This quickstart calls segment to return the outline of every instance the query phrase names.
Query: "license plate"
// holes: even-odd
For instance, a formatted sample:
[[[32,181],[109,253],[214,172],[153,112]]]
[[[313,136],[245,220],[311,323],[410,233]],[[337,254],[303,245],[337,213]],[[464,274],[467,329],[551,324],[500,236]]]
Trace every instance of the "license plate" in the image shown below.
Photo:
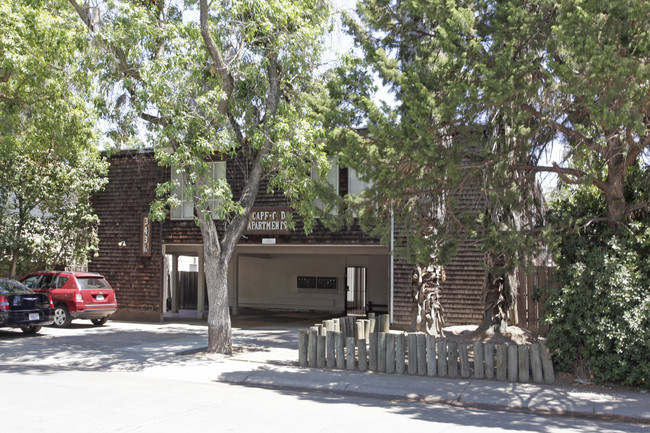
[[[39,320],[40,318],[40,317],[39,313],[29,313],[29,320]]]
[[[96,298],[97,301],[103,301],[105,299],[104,296],[105,295],[100,295],[102,294],[96,296]]]

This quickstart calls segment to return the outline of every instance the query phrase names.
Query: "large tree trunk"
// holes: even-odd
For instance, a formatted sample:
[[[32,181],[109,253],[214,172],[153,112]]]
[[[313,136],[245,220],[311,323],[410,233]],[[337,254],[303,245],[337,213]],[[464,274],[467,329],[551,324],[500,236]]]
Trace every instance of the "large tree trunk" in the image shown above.
[[[17,278],[17,265],[19,257],[19,251],[15,250],[12,255],[12,264],[10,274],[10,278],[15,279]]]
[[[622,146],[615,146],[611,144],[611,149],[610,153],[615,153],[608,158],[608,173],[604,191],[606,202],[606,215],[608,226],[615,231],[627,211],[627,205],[624,193],[624,185],[626,166],[622,153]]]
[[[484,283],[482,298],[482,304],[484,308],[484,317],[482,322],[474,333],[478,335],[488,330],[498,333],[505,333],[508,325],[508,313],[512,306],[514,305],[519,287],[519,272],[516,268],[511,274],[503,274],[499,275],[491,273],[487,273]],[[505,264],[505,258],[501,256],[496,258],[488,253],[487,262],[490,267],[503,267]]]
[[[443,310],[440,300],[441,283],[445,278],[444,269],[440,266],[430,265],[425,266],[417,265],[412,277],[412,289],[411,289],[413,305],[411,315],[412,319],[411,330],[420,332],[439,337],[444,336],[443,332],[444,322],[442,315]]]
[[[482,302],[484,309],[484,317],[482,322],[476,332],[481,333],[488,330],[492,330],[493,332],[502,334],[506,332],[508,324],[507,317],[509,306],[506,300],[507,299],[505,278],[500,275],[494,275],[488,272],[484,285],[482,298]]]
[[[208,316],[208,351],[212,353],[220,353],[230,355],[232,351],[232,339],[227,282],[228,264],[232,254],[222,250],[219,241],[216,225],[211,218],[206,218],[198,208],[199,220],[204,246],[204,271],[208,296],[209,311]]]

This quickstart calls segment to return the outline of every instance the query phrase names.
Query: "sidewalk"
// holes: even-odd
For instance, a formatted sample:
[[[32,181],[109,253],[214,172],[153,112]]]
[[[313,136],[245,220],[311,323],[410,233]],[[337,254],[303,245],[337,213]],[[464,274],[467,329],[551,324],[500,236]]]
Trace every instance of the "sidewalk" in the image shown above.
[[[184,353],[192,361],[173,372],[168,365],[158,372],[152,370],[151,374],[170,374],[176,378],[187,380],[210,380],[237,385],[301,392],[321,392],[368,397],[389,400],[444,404],[469,408],[616,420],[650,425],[650,394],[641,392],[583,389],[557,385],[541,385],[470,379],[457,379],[339,370],[300,368],[297,364],[297,329],[279,327],[233,328],[233,345],[240,351],[229,357],[204,353],[199,350],[205,346],[205,340],[192,344],[188,341],[178,341],[177,353]],[[167,349],[175,350],[167,344]]]

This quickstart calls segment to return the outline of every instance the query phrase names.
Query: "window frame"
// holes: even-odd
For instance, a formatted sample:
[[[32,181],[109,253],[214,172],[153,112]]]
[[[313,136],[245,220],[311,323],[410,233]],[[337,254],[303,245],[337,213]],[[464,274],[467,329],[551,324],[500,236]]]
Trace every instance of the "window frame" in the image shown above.
[[[184,172],[178,173],[172,168],[171,175],[171,180],[178,183],[173,192],[174,196],[179,200],[181,204],[172,208],[170,212],[170,219],[175,221],[190,220],[194,219],[194,208],[193,201],[185,195],[187,185]],[[210,167],[210,178],[213,180],[222,179],[226,179],[226,161],[211,161],[207,163]],[[212,196],[209,200],[210,209],[214,209],[221,199]]]

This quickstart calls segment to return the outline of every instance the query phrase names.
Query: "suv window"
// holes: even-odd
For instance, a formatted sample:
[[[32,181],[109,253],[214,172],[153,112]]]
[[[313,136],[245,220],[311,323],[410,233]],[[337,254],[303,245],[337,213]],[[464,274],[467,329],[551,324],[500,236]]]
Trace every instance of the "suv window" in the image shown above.
[[[38,281],[40,277],[40,275],[34,275],[29,277],[22,281],[23,285],[31,289],[34,288],[38,287]]]
[[[56,276],[54,275],[43,275],[41,281],[40,279],[39,287],[43,289],[50,289],[55,287],[54,283],[55,281]]]
[[[69,278],[58,275],[47,275],[43,275],[39,284],[34,281],[34,286],[27,286],[30,287],[39,287],[45,289],[58,289],[62,287],[67,282]],[[29,279],[26,279],[24,283],[26,286]],[[38,284],[38,286],[35,285]]]
[[[76,278],[82,290],[101,289],[108,289],[109,285],[104,278],[92,277],[85,278]]]
[[[56,279],[53,284],[53,288],[57,288],[57,289],[62,287],[65,285],[69,278],[67,277],[57,276]]]

